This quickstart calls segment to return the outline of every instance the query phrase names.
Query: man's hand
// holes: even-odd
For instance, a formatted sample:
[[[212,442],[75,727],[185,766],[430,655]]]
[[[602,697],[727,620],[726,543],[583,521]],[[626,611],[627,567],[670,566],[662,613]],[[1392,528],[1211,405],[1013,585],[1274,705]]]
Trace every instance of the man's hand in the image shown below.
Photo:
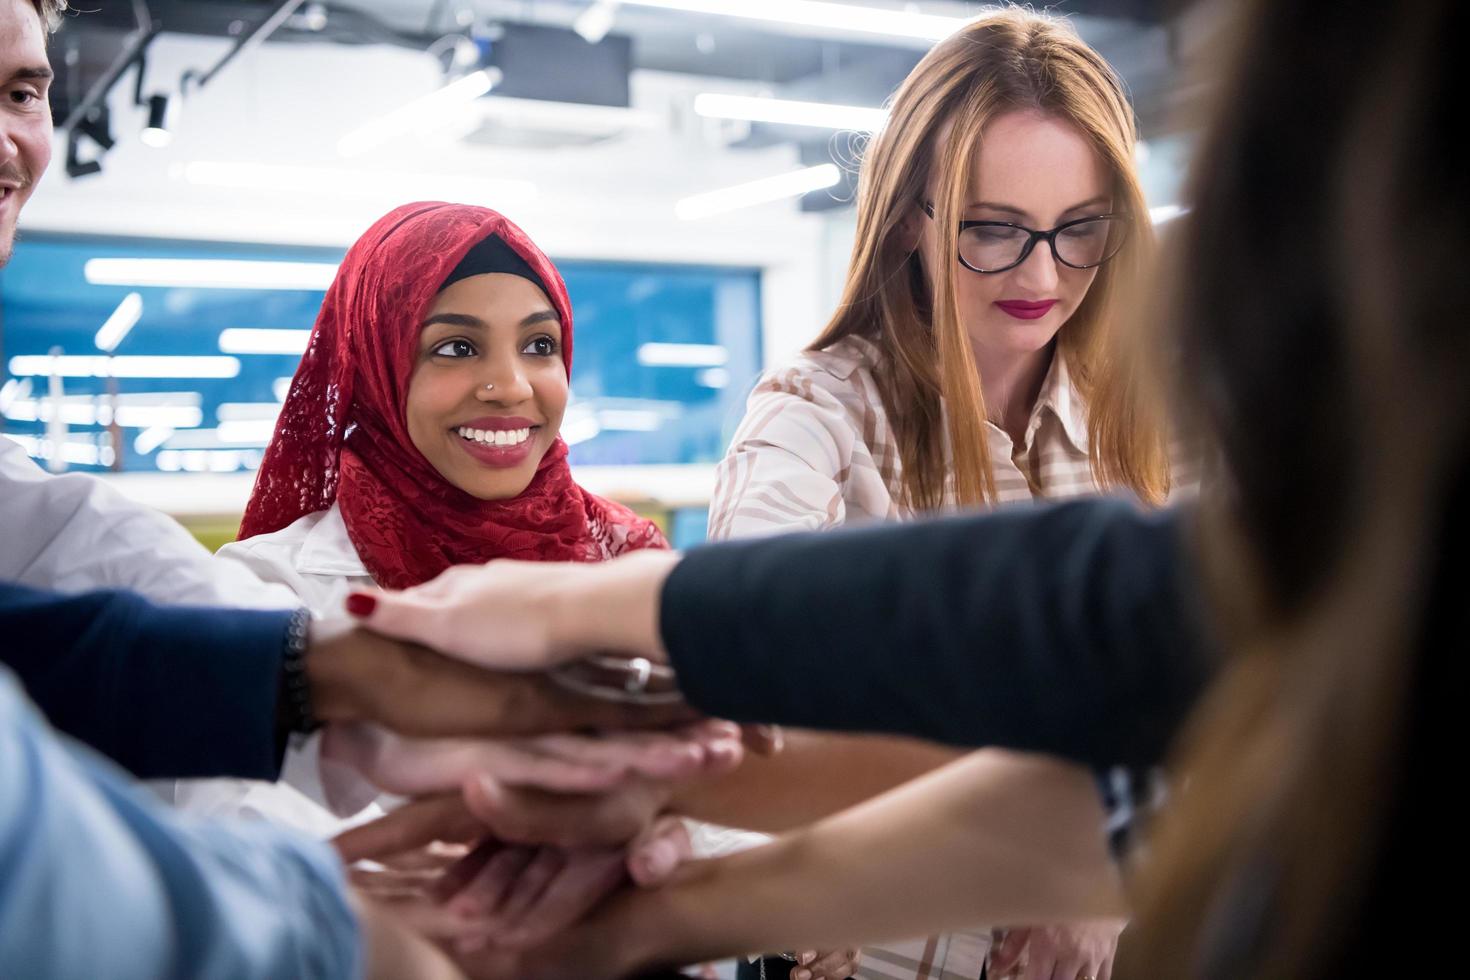
[[[658,729],[693,720],[695,714],[684,705],[633,705],[590,698],[566,690],[543,675],[497,673],[365,630],[334,623],[316,623],[312,625],[305,665],[314,711],[321,722],[371,722],[398,734],[412,737],[509,736],[552,734],[591,729]]]

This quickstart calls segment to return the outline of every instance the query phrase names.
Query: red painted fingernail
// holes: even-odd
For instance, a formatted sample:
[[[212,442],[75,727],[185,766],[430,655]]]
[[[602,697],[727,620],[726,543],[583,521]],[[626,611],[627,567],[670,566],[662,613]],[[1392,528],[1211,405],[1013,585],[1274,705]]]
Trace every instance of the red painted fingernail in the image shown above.
[[[377,597],[363,593],[353,593],[348,596],[345,603],[348,614],[364,619],[371,616],[377,605]]]

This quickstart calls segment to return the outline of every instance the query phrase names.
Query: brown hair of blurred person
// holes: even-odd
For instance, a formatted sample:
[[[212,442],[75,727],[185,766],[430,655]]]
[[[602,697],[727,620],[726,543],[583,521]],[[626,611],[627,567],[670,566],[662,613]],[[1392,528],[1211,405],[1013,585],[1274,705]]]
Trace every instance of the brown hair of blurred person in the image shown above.
[[[1424,888],[1433,856],[1452,847],[1448,803],[1432,779],[1433,727],[1447,728],[1447,660],[1470,637],[1470,603],[1450,592],[1455,545],[1466,543],[1470,480],[1470,168],[1452,148],[1461,125],[1463,77],[1453,39],[1466,36],[1466,9],[1458,0],[1425,0],[1385,10],[1257,1],[1242,4],[1237,49],[1192,178],[1193,212],[1172,240],[1177,262],[1169,320],[1197,425],[1220,453],[1221,479],[1208,480],[1202,532],[1216,612],[1236,656],[1191,726],[1178,767],[1188,785],[1156,832],[1141,890],[1138,924],[1126,935],[1119,976],[1304,980],[1374,974],[1425,975],[1408,964],[1418,955],[1455,971],[1457,936],[1429,924],[1452,913]]]

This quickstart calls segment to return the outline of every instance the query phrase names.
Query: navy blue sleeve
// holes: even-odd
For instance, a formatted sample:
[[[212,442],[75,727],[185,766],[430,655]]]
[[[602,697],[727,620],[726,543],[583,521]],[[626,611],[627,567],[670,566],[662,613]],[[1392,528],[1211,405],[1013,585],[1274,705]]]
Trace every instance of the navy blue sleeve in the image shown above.
[[[155,606],[129,593],[101,592],[64,596],[0,582],[0,661],[16,673],[28,694],[56,728],[106,754],[138,778],[234,777],[273,780],[280,774],[276,710],[290,612]]]
[[[661,630],[685,694],[694,705],[713,716],[820,729],[902,734],[963,746],[999,746],[1051,753],[1100,768],[1156,765],[1211,675],[1217,662],[1202,617],[1185,537],[1187,522],[1176,510],[1147,515],[1127,501],[1093,499],[917,523],[712,545],[690,553],[669,577],[662,595]]]

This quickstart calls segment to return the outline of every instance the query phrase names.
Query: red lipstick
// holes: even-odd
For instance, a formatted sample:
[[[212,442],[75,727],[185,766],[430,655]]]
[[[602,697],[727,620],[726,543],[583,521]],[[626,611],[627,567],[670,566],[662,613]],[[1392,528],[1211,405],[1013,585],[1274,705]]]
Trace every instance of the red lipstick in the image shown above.
[[[1056,304],[1058,300],[1034,301],[1014,301],[998,301],[994,305],[1010,316],[1020,319],[1030,320],[1044,317]]]

